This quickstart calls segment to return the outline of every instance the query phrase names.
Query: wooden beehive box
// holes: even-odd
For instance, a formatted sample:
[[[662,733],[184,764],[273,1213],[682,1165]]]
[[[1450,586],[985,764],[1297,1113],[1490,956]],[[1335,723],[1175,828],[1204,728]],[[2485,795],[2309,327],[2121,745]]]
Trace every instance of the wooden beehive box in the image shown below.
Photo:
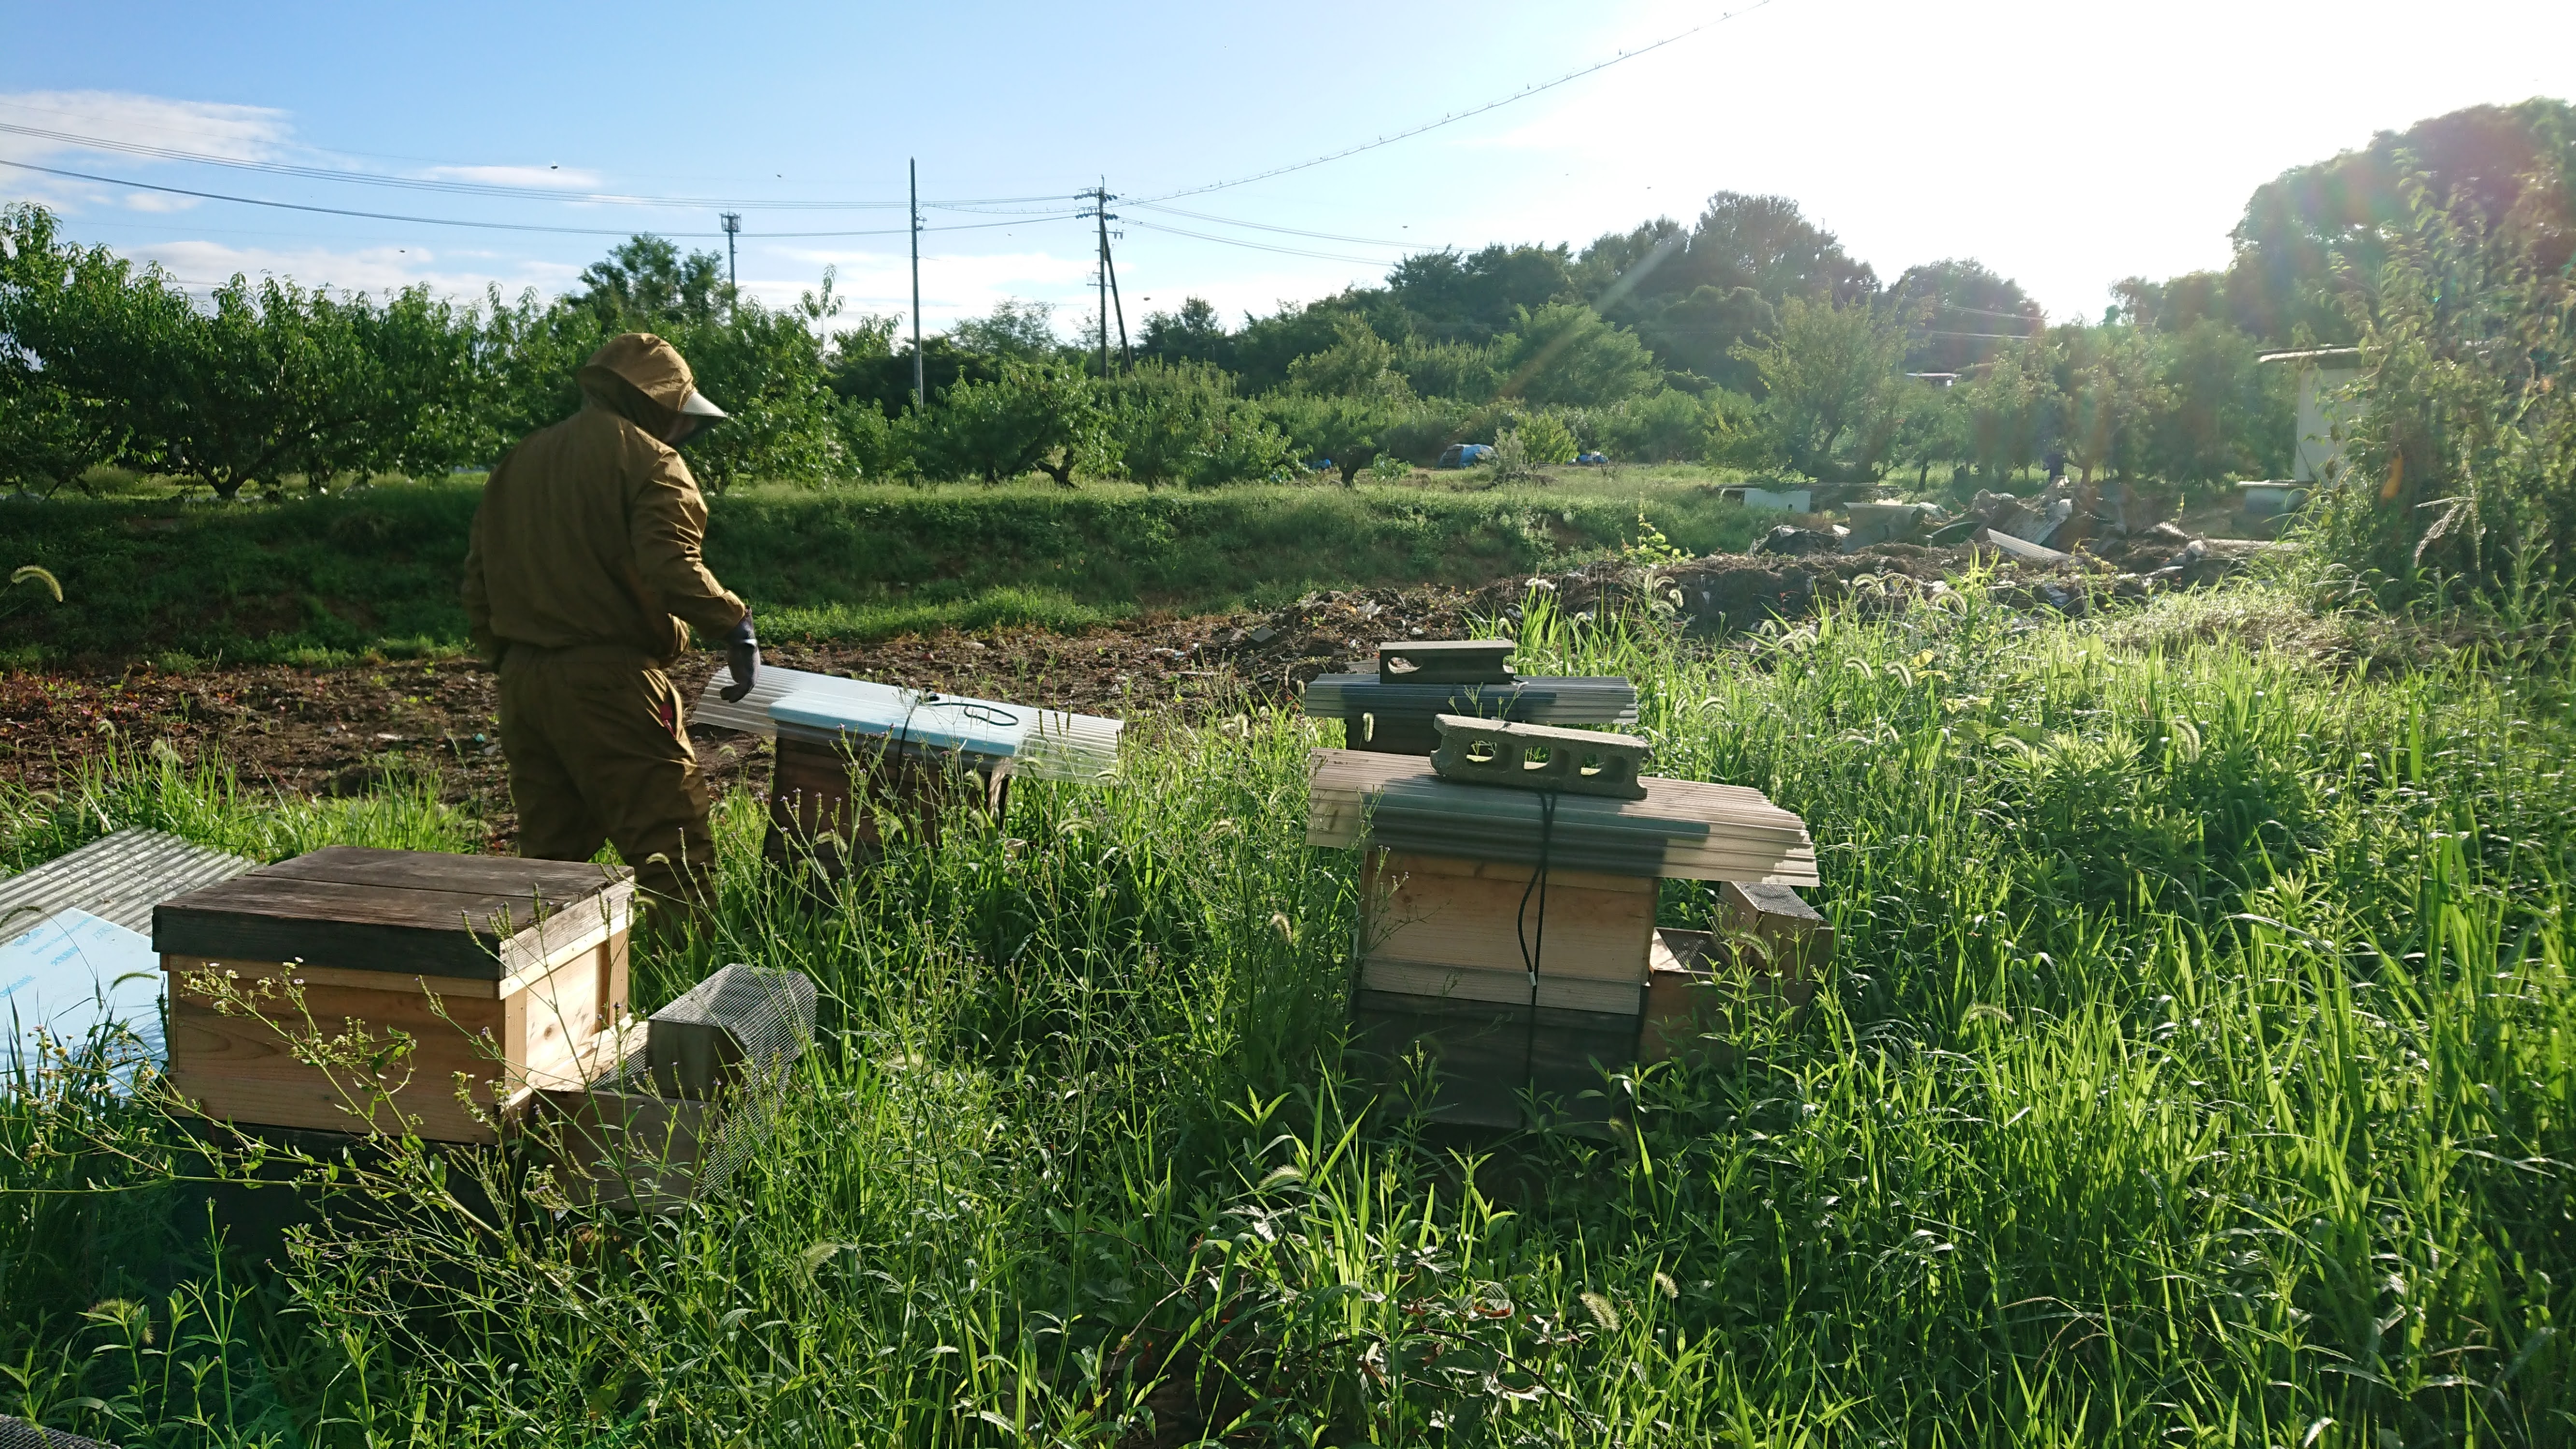
[[[426,1140],[473,1143],[496,1141],[495,1127],[540,1088],[579,1086],[609,1067],[627,1034],[628,950],[634,887],[627,871],[582,863],[331,847],[163,902],[154,912],[154,946],[170,979],[169,1070],[174,1087],[208,1117],[264,1126],[344,1132],[400,1130],[397,1112]],[[298,1060],[294,1040],[345,1035],[352,1022],[376,1039],[398,1030],[416,1040],[411,1053],[371,1083]],[[279,993],[260,996],[254,1014],[226,1014],[195,984],[207,973],[230,974],[246,986],[265,978],[300,987],[303,1014]],[[457,1099],[460,1072],[482,1117]]]
[[[1524,931],[1537,956],[1538,1005],[1550,1009],[1638,1014],[1649,971],[1658,883],[1655,879],[1552,868],[1545,886],[1543,932],[1540,895],[1530,890],[1531,867],[1519,864],[1371,849],[1363,864],[1362,990],[1529,1006],[1532,986],[1522,952]]]
[[[864,740],[829,744],[782,735],[777,739],[763,856],[773,866],[786,867],[810,856],[830,880],[872,863],[883,854],[887,825],[910,832],[916,843],[936,847],[945,811],[951,800],[967,799],[998,818],[1006,808],[1010,779],[1006,770],[955,756],[895,749]]]

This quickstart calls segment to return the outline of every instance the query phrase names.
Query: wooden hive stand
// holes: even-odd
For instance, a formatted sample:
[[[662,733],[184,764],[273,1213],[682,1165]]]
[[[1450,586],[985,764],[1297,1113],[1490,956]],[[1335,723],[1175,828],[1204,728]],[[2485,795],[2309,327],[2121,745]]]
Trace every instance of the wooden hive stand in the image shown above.
[[[1638,776],[1640,798],[1535,791],[1448,779],[1428,762],[1340,749],[1311,754],[1309,845],[1362,848],[1361,913],[1355,960],[1353,1045],[1384,1086],[1429,1087],[1415,1102],[1429,1120],[1492,1127],[1527,1126],[1531,1099],[1553,1124],[1596,1133],[1624,1114],[1602,1073],[1697,1051],[1702,1037],[1725,1029],[1718,971],[1771,971],[1789,994],[1811,989],[1832,934],[1789,886],[1817,883],[1813,845],[1802,821],[1747,788]],[[1723,938],[1656,927],[1657,901],[1663,879],[1721,881]],[[1413,1074],[1414,1061],[1428,1061],[1428,1082]],[[1470,721],[1478,736],[1503,728]]]
[[[331,847],[168,900],[155,909],[152,937],[170,986],[169,1071],[173,1086],[205,1116],[245,1125],[345,1133],[413,1131],[430,1141],[484,1143],[541,1088],[580,1086],[613,1067],[619,1053],[641,1039],[628,1022],[629,939],[635,887],[627,870],[582,863]],[[377,1040],[399,1031],[415,1039],[411,1053],[373,1077],[298,1060],[296,1042],[342,1037],[354,1028]],[[208,976],[228,978],[247,1013],[221,1010]],[[469,1080],[472,1110],[457,1098],[457,1074]],[[302,995],[301,1013],[279,988],[292,984]]]
[[[788,869],[810,859],[827,880],[838,880],[875,862],[885,850],[889,825],[910,833],[918,844],[937,846],[944,816],[952,802],[965,801],[999,819],[1007,806],[1010,780],[1007,770],[959,753],[893,747],[859,738],[827,742],[780,733],[776,741],[764,858],[772,868]]]

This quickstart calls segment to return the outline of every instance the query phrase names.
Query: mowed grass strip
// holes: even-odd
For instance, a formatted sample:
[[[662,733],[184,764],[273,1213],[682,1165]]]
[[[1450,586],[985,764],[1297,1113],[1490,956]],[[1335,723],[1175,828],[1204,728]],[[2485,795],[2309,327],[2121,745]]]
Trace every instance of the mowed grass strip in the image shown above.
[[[1638,514],[1695,552],[1744,548],[1770,519],[1719,501],[1709,481],[1657,474],[1480,492],[1424,487],[1261,486],[1192,493],[1120,485],[744,488],[710,500],[709,564],[759,611],[765,632],[777,638],[864,639],[925,630],[1031,624],[1076,629],[1147,608],[1194,612],[1288,599],[1310,588],[1433,582],[1465,585],[1616,550],[1636,538]],[[0,656],[24,668],[47,662],[117,662],[166,654],[241,662],[339,662],[369,652],[398,657],[466,648],[457,588],[479,481],[381,485],[346,496],[228,505],[123,499],[0,503],[0,541],[12,562],[45,565],[63,581],[66,602],[53,606],[24,589],[0,599]]]
[[[2032,623],[1970,598],[1873,622],[1835,613],[1755,651],[1703,652],[1653,632],[1572,632],[1539,618],[1523,645],[1545,667],[1632,675],[1662,772],[1758,785],[1811,822],[1841,949],[1829,988],[1801,1021],[1752,1016],[1718,1061],[1603,1080],[1639,1107],[1635,1139],[1448,1136],[1366,1106],[1338,1062],[1356,860],[1303,847],[1305,750],[1339,727],[1262,711],[1140,729],[1116,789],[1024,785],[1001,828],[961,816],[938,852],[898,847],[870,887],[806,909],[763,882],[755,802],[721,808],[722,938],[645,971],[648,1003],[728,959],[801,968],[824,988],[825,1030],[780,1133],[720,1202],[659,1220],[609,1219],[528,1200],[477,1226],[445,1207],[462,1171],[502,1177],[502,1159],[396,1159],[366,1180],[380,1216],[318,1233],[271,1275],[217,1255],[154,1112],[66,1085],[0,1104],[0,1407],[118,1442],[1003,1444],[1305,1443],[2561,1445],[2576,1433],[2576,1378],[2563,1334],[2576,1281],[2576,1001],[2568,980],[2576,831],[2565,661],[2370,676],[2231,627],[2299,613],[2284,594],[2168,598],[2112,627]],[[451,827],[416,792],[360,814],[230,795],[220,776],[148,760],[104,764],[84,793],[5,801],[15,840],[52,853],[113,824],[150,823],[273,854],[328,838],[418,844]],[[1707,893],[1672,885],[1664,923],[1705,925]]]

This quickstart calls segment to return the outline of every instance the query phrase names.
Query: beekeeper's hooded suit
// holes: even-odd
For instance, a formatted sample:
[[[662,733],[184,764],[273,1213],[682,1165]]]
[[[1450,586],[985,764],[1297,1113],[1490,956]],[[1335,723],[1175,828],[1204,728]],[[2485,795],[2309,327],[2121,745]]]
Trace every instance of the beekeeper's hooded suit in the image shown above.
[[[650,334],[630,333],[609,340],[577,374],[586,402],[578,413],[527,438],[493,469],[473,523],[462,592],[474,640],[499,669],[499,723],[517,815],[519,853],[532,858],[584,860],[612,841],[644,889],[693,909],[703,904],[713,862],[708,793],[686,734],[680,698],[666,671],[696,634],[732,645],[738,683],[749,684],[750,612],[705,567],[701,554],[707,510],[689,469],[671,443],[703,420],[725,416],[695,390],[690,369],[674,346]]]

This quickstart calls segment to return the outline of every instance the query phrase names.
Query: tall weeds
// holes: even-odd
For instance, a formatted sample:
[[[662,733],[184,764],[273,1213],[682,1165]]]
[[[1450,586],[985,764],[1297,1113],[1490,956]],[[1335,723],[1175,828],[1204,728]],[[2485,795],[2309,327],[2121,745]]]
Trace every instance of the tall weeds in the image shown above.
[[[298,1234],[277,1272],[217,1252],[150,1105],[63,1092],[0,1106],[0,1272],[47,1260],[41,1293],[0,1295],[0,1408],[128,1442],[909,1443],[2556,1444],[2576,1431],[2564,1322],[2576,1273],[2576,998],[2570,995],[2569,679],[2545,670],[2359,676],[2305,655],[2199,638],[2187,599],[2120,633],[2029,624],[1966,592],[1878,620],[1840,612],[1715,653],[1645,630],[1532,611],[1524,666],[1632,675],[1663,772],[1757,785],[1810,820],[1841,945],[1831,987],[1803,1019],[1750,1021],[1721,1058],[1604,1079],[1638,1105],[1631,1139],[1463,1136],[1378,1113],[1336,1067],[1354,862],[1302,846],[1304,749],[1333,728],[1261,711],[1142,723],[1114,789],[1021,786],[1000,826],[959,818],[938,852],[899,848],[871,887],[809,905],[759,873],[756,806],[724,803],[719,935],[645,972],[648,1003],[722,959],[798,967],[823,986],[826,1027],[775,1139],[721,1197],[662,1219],[618,1219],[511,1192],[479,1223],[442,1205],[464,1172],[510,1188],[527,1163],[404,1153],[368,1170],[385,1211]],[[104,799],[212,798],[128,763],[96,786]],[[294,808],[238,801],[170,822],[211,839]],[[1666,923],[1703,924],[1707,890],[1673,883]],[[59,1254],[66,1210],[100,1248]]]

